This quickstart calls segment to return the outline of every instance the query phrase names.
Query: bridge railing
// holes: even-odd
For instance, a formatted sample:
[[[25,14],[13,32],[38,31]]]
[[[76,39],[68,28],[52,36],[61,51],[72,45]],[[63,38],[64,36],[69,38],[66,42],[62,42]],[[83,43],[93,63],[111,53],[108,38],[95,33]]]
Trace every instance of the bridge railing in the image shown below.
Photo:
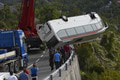
[[[50,75],[43,79],[44,80],[60,80],[60,78],[66,75],[65,72],[68,71],[70,66],[71,66],[74,59],[74,51],[71,51],[71,54],[68,60],[59,68],[52,73]]]

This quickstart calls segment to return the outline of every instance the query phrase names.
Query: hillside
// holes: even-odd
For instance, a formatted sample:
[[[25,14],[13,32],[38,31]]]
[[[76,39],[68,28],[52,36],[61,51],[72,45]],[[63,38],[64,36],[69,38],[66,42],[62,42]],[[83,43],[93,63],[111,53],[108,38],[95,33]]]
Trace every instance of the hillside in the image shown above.
[[[100,41],[97,41],[84,44],[80,45],[82,44],[74,45],[77,46],[77,52],[79,57],[79,61],[81,70],[82,79],[85,80],[119,80],[120,78],[120,41],[120,4],[117,3],[116,0],[97,0],[99,1],[93,0],[75,0],[77,1],[71,0],[49,0],[51,4],[47,5],[50,6],[54,6],[53,10],[54,9],[57,9],[60,14],[60,15],[73,16],[87,13],[92,11],[96,12],[101,16],[104,21],[108,23],[109,27],[109,28],[102,36]]]
[[[117,0],[75,0],[36,0],[35,3],[35,15],[38,20],[39,18],[39,22],[37,23],[44,23],[49,20],[58,18],[62,15],[71,16],[79,15],[91,12],[91,11],[96,12],[101,16],[104,21],[108,23],[109,27],[109,28],[101,37],[101,39],[102,40],[84,44],[80,45],[82,44],[74,45],[77,46],[77,52],[79,57],[79,61],[81,70],[82,79],[85,80],[119,80],[120,78],[120,36],[120,4],[117,3]],[[8,4],[6,4],[4,8],[5,9],[0,10],[0,28],[15,28],[18,24],[21,10],[20,9],[20,5],[17,5],[16,7],[18,12],[16,13],[14,13],[10,12]],[[11,5],[15,5],[20,2],[13,2],[15,3]],[[6,0],[0,0],[1,1],[8,1]],[[12,0],[14,1],[16,0]]]

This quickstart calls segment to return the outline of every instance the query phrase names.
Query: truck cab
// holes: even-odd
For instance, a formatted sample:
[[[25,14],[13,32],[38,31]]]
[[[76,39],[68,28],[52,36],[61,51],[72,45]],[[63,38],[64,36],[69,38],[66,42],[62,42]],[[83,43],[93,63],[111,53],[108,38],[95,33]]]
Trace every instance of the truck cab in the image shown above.
[[[6,71],[10,71],[11,70],[16,72],[17,71],[21,68],[19,67],[25,67],[27,66],[28,58],[27,49],[25,41],[25,36],[23,31],[21,30],[4,30],[0,31],[0,68],[3,67],[3,69],[0,69],[0,70],[4,71],[8,70]]]

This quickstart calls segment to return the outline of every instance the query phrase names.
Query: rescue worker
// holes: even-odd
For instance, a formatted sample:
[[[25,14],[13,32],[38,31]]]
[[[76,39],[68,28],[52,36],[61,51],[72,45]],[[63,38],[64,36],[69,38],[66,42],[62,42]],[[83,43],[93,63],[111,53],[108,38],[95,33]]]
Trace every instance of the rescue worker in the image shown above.
[[[56,50],[54,56],[54,60],[56,69],[58,69],[60,67],[60,63],[61,57],[60,53]]]
[[[20,74],[19,79],[22,80],[29,80],[28,74],[26,72],[26,68],[23,68],[23,72]]]
[[[39,67],[38,69],[35,63],[34,63],[32,68],[31,69],[31,76],[32,80],[37,80],[38,78],[37,74],[39,69]]]
[[[49,54],[49,64],[51,68],[51,72],[54,68],[54,50],[51,48],[50,47]]]
[[[64,48],[67,60],[70,56],[70,51],[71,49],[69,45],[67,44],[68,45],[64,45]]]
[[[15,75],[14,76],[12,71],[11,70],[10,73],[10,78],[9,76],[7,80],[18,80],[18,79]]]
[[[66,58],[65,51],[63,47],[61,47],[60,50],[60,52],[62,56],[62,62],[64,62],[65,64]]]

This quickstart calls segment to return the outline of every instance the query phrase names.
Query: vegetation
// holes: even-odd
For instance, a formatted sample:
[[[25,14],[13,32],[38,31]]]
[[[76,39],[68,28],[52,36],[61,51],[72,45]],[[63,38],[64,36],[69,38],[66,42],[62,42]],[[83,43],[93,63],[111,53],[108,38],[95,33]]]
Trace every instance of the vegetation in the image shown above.
[[[77,54],[78,52],[80,66],[82,78],[84,80],[119,80],[120,78],[120,45],[120,21],[120,4],[117,3],[116,0],[112,0],[112,3],[110,2],[111,0],[69,0],[35,0],[35,15],[38,20],[39,18],[39,23],[44,23],[49,20],[59,18],[61,15],[72,16],[84,14],[92,11],[96,12],[101,16],[104,21],[108,23],[109,27],[109,28],[103,35],[100,41],[98,41],[82,44],[77,45]],[[15,3],[10,5],[15,5],[17,10],[17,12],[13,13],[10,10],[9,6],[8,5],[10,4],[5,4],[5,5],[4,9],[0,10],[0,28],[16,28],[18,24],[20,16],[21,9],[20,8],[21,5],[17,5],[16,0]],[[21,0],[17,0],[19,1]]]
[[[18,19],[17,15],[18,13],[17,12],[13,13],[10,11],[10,7],[8,5],[4,5],[4,8],[0,10],[0,28],[15,28],[16,27],[18,23]]]

